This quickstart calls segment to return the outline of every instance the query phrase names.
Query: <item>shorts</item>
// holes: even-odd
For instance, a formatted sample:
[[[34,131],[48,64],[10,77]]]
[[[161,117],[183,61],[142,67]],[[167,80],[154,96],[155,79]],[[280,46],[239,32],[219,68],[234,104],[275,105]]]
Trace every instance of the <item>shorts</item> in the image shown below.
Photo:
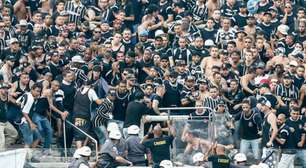
[[[32,145],[33,141],[38,140],[36,139],[41,139],[41,136],[38,130],[39,129],[34,129],[36,130],[32,131],[28,123],[23,123],[19,126],[23,137],[25,145],[30,145],[28,146]]]
[[[79,118],[75,118],[74,120],[74,124],[80,129],[86,133],[88,134],[90,133],[91,125],[90,121],[89,121],[85,119]],[[76,141],[83,141],[85,140],[87,136],[78,130],[76,129],[74,129],[74,137]]]

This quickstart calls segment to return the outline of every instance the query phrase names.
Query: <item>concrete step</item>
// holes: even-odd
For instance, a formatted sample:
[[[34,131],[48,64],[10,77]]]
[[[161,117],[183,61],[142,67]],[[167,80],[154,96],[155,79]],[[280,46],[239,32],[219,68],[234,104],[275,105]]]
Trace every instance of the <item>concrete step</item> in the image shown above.
[[[24,167],[27,168],[67,168],[69,166],[70,162],[64,163],[66,162],[47,162],[49,163],[43,162],[45,163],[29,163]],[[90,162],[90,166],[93,166],[95,163],[94,162]]]

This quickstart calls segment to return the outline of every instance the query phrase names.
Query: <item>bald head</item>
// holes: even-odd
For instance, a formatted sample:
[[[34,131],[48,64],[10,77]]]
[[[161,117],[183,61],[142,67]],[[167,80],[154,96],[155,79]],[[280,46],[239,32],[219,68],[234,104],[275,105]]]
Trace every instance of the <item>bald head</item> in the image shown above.
[[[285,124],[286,118],[285,114],[279,114],[277,118],[277,123],[278,125],[282,125],[284,122]]]
[[[161,124],[156,124],[158,125],[155,125],[153,129],[153,133],[155,137],[160,137],[162,134],[162,129],[160,125]]]

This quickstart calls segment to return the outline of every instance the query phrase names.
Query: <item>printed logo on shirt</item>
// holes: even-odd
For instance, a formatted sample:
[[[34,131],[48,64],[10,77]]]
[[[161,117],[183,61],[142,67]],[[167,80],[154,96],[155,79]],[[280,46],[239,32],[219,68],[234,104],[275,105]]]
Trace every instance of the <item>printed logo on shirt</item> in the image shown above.
[[[157,146],[166,144],[166,142],[167,141],[164,140],[160,141],[154,142],[154,146]]]

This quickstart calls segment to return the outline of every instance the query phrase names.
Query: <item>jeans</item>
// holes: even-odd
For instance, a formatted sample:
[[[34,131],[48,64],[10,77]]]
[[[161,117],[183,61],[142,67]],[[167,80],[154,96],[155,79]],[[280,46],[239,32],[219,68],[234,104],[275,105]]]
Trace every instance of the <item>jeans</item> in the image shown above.
[[[36,125],[37,123],[37,128],[41,135],[42,136],[44,137],[44,141],[43,148],[50,148],[51,142],[52,144],[52,139],[53,131],[50,123],[47,117],[39,115],[40,114],[34,114],[32,118],[33,121]]]
[[[260,139],[256,139],[252,140],[241,139],[240,146],[240,152],[245,154],[246,155],[247,155],[249,147],[251,146],[253,154],[255,159],[260,159]]]
[[[0,150],[2,150],[6,147],[4,146],[11,144],[15,142],[18,136],[18,132],[17,131],[12,124],[7,121],[8,122],[0,122]]]
[[[31,130],[31,129],[29,125],[30,124],[23,122],[25,123],[23,123],[19,126],[24,140],[25,145],[30,146],[32,145],[33,141],[38,140],[36,139],[41,139],[41,136],[38,130],[39,129]]]
[[[303,168],[306,168],[306,149],[298,149],[296,155],[296,157],[301,159],[303,166]]]
[[[294,168],[294,162],[295,154],[286,154],[284,152],[281,156],[281,158],[278,164],[278,168]]]
[[[94,128],[94,132],[95,132],[99,141],[99,144],[104,144],[108,136],[107,130],[106,130],[105,126],[101,125],[103,126],[97,127]]]

